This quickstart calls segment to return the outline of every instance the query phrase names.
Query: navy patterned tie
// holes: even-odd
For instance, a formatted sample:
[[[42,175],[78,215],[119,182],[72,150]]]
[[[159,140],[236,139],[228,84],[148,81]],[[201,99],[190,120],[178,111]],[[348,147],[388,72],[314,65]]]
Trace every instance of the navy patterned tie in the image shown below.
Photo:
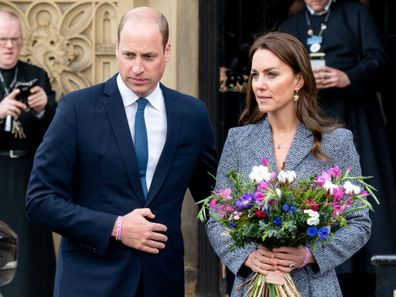
[[[147,197],[147,191],[146,174],[148,158],[148,148],[147,133],[144,116],[144,110],[148,102],[146,98],[138,98],[138,105],[135,117],[135,149],[138,163],[140,180],[142,185],[145,198]]]

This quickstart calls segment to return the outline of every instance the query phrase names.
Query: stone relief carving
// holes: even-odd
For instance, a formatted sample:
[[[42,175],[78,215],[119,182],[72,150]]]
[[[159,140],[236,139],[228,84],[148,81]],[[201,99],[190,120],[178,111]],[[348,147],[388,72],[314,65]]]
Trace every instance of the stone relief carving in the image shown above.
[[[116,71],[115,58],[115,51],[116,31],[118,20],[118,10],[114,2],[101,1],[79,1],[75,3],[67,3],[59,1],[45,2],[26,1],[22,3],[18,1],[11,1],[6,3],[0,3],[0,8],[14,11],[20,17],[24,34],[24,44],[21,54],[21,59],[41,67],[48,72],[52,86],[57,95],[57,101],[65,93],[100,82],[106,79]]]

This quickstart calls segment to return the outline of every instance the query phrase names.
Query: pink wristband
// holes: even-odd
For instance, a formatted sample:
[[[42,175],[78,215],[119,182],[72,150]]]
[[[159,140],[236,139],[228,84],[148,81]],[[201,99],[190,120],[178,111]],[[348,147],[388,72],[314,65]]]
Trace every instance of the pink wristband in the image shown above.
[[[118,216],[117,221],[116,237],[114,238],[118,241],[121,240],[121,235],[122,225],[122,221],[123,217],[122,216]]]
[[[305,252],[304,259],[300,267],[301,268],[303,267],[307,264],[310,252],[309,248],[306,245],[305,247]]]

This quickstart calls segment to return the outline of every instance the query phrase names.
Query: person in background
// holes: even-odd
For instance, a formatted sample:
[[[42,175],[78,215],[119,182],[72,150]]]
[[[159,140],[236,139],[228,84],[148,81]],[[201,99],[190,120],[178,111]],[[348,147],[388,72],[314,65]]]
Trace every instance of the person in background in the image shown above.
[[[373,176],[372,184],[378,191],[378,197],[381,203],[376,209],[371,218],[373,222],[373,235],[366,246],[347,262],[338,268],[339,277],[345,296],[375,296],[375,270],[370,261],[371,257],[377,254],[390,254],[396,252],[396,235],[393,231],[396,227],[396,216],[392,213],[396,206],[394,175],[386,135],[386,131],[381,109],[376,93],[377,79],[385,62],[386,56],[374,22],[366,6],[355,2],[347,2],[327,0],[305,0],[305,8],[296,15],[289,18],[279,25],[279,30],[293,35],[301,41],[309,52],[317,86],[320,91],[318,99],[325,115],[339,120],[345,123],[346,127],[352,131],[360,158],[363,176]]]
[[[53,277],[55,270],[55,256],[51,232],[29,222],[25,216],[24,205],[26,190],[35,152],[41,141],[43,136],[53,117],[56,106],[55,94],[52,90],[47,73],[39,67],[18,60],[22,44],[22,33],[20,21],[14,13],[6,11],[0,11],[0,192],[0,218],[13,228],[19,237],[18,268],[13,282],[1,288],[0,291],[7,297],[46,297],[52,296],[53,282]],[[21,83],[26,83],[28,88],[30,80],[35,80],[35,84],[24,95],[17,86]]]
[[[287,33],[273,32],[257,38],[250,49],[251,70],[245,108],[240,118],[241,127],[230,128],[221,156],[216,178],[216,189],[231,187],[226,174],[231,171],[238,172],[247,178],[252,168],[261,158],[266,158],[272,168],[295,171],[298,178],[302,180],[319,174],[324,170],[336,165],[342,168],[352,166],[351,176],[360,176],[359,156],[355,148],[351,131],[340,127],[335,121],[321,117],[317,103],[317,91],[314,77],[305,48],[296,38]],[[324,245],[319,244],[313,249],[304,246],[275,248],[271,250],[253,245],[230,251],[231,238],[225,235],[225,228],[211,217],[207,224],[207,232],[212,246],[221,259],[236,276],[231,297],[245,296],[247,287],[241,290],[235,290],[252,276],[252,271],[264,274],[272,270],[279,270],[283,272],[290,272],[302,297],[338,297],[342,296],[335,272],[335,268],[361,249],[370,237],[371,222],[367,208],[347,215],[347,226],[334,232],[334,238]]]
[[[62,236],[55,281],[54,297],[83,297],[90,296],[113,297],[184,297],[184,283],[183,242],[181,228],[181,212],[183,199],[188,187],[197,202],[210,194],[214,184],[211,174],[215,173],[217,167],[214,134],[205,104],[198,99],[167,88],[160,81],[170,57],[170,51],[168,23],[164,15],[154,8],[140,7],[129,10],[122,18],[118,28],[116,54],[119,72],[106,82],[65,95],[61,100],[53,121],[37,152],[29,184],[26,200],[26,214],[34,222],[50,228]]]

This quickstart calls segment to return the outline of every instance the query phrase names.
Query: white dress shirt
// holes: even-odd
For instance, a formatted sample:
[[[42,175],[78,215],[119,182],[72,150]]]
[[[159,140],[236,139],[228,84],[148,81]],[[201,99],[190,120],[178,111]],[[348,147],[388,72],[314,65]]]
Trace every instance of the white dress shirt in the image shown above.
[[[334,0],[330,0],[327,4],[323,9],[324,10],[320,12],[316,12],[308,5],[306,5],[307,8],[311,15],[321,15],[325,14],[329,10],[330,6],[333,1]]]
[[[149,96],[145,97],[148,101],[144,114],[147,132],[148,144],[148,161],[146,175],[147,188],[149,191],[155,170],[165,144],[167,131],[167,122],[166,109],[163,94],[158,84],[154,91]],[[125,109],[132,138],[134,142],[135,122],[135,116],[137,108],[137,100],[140,98],[128,88],[123,81],[120,75],[118,73],[117,80],[117,85],[121,95]]]

